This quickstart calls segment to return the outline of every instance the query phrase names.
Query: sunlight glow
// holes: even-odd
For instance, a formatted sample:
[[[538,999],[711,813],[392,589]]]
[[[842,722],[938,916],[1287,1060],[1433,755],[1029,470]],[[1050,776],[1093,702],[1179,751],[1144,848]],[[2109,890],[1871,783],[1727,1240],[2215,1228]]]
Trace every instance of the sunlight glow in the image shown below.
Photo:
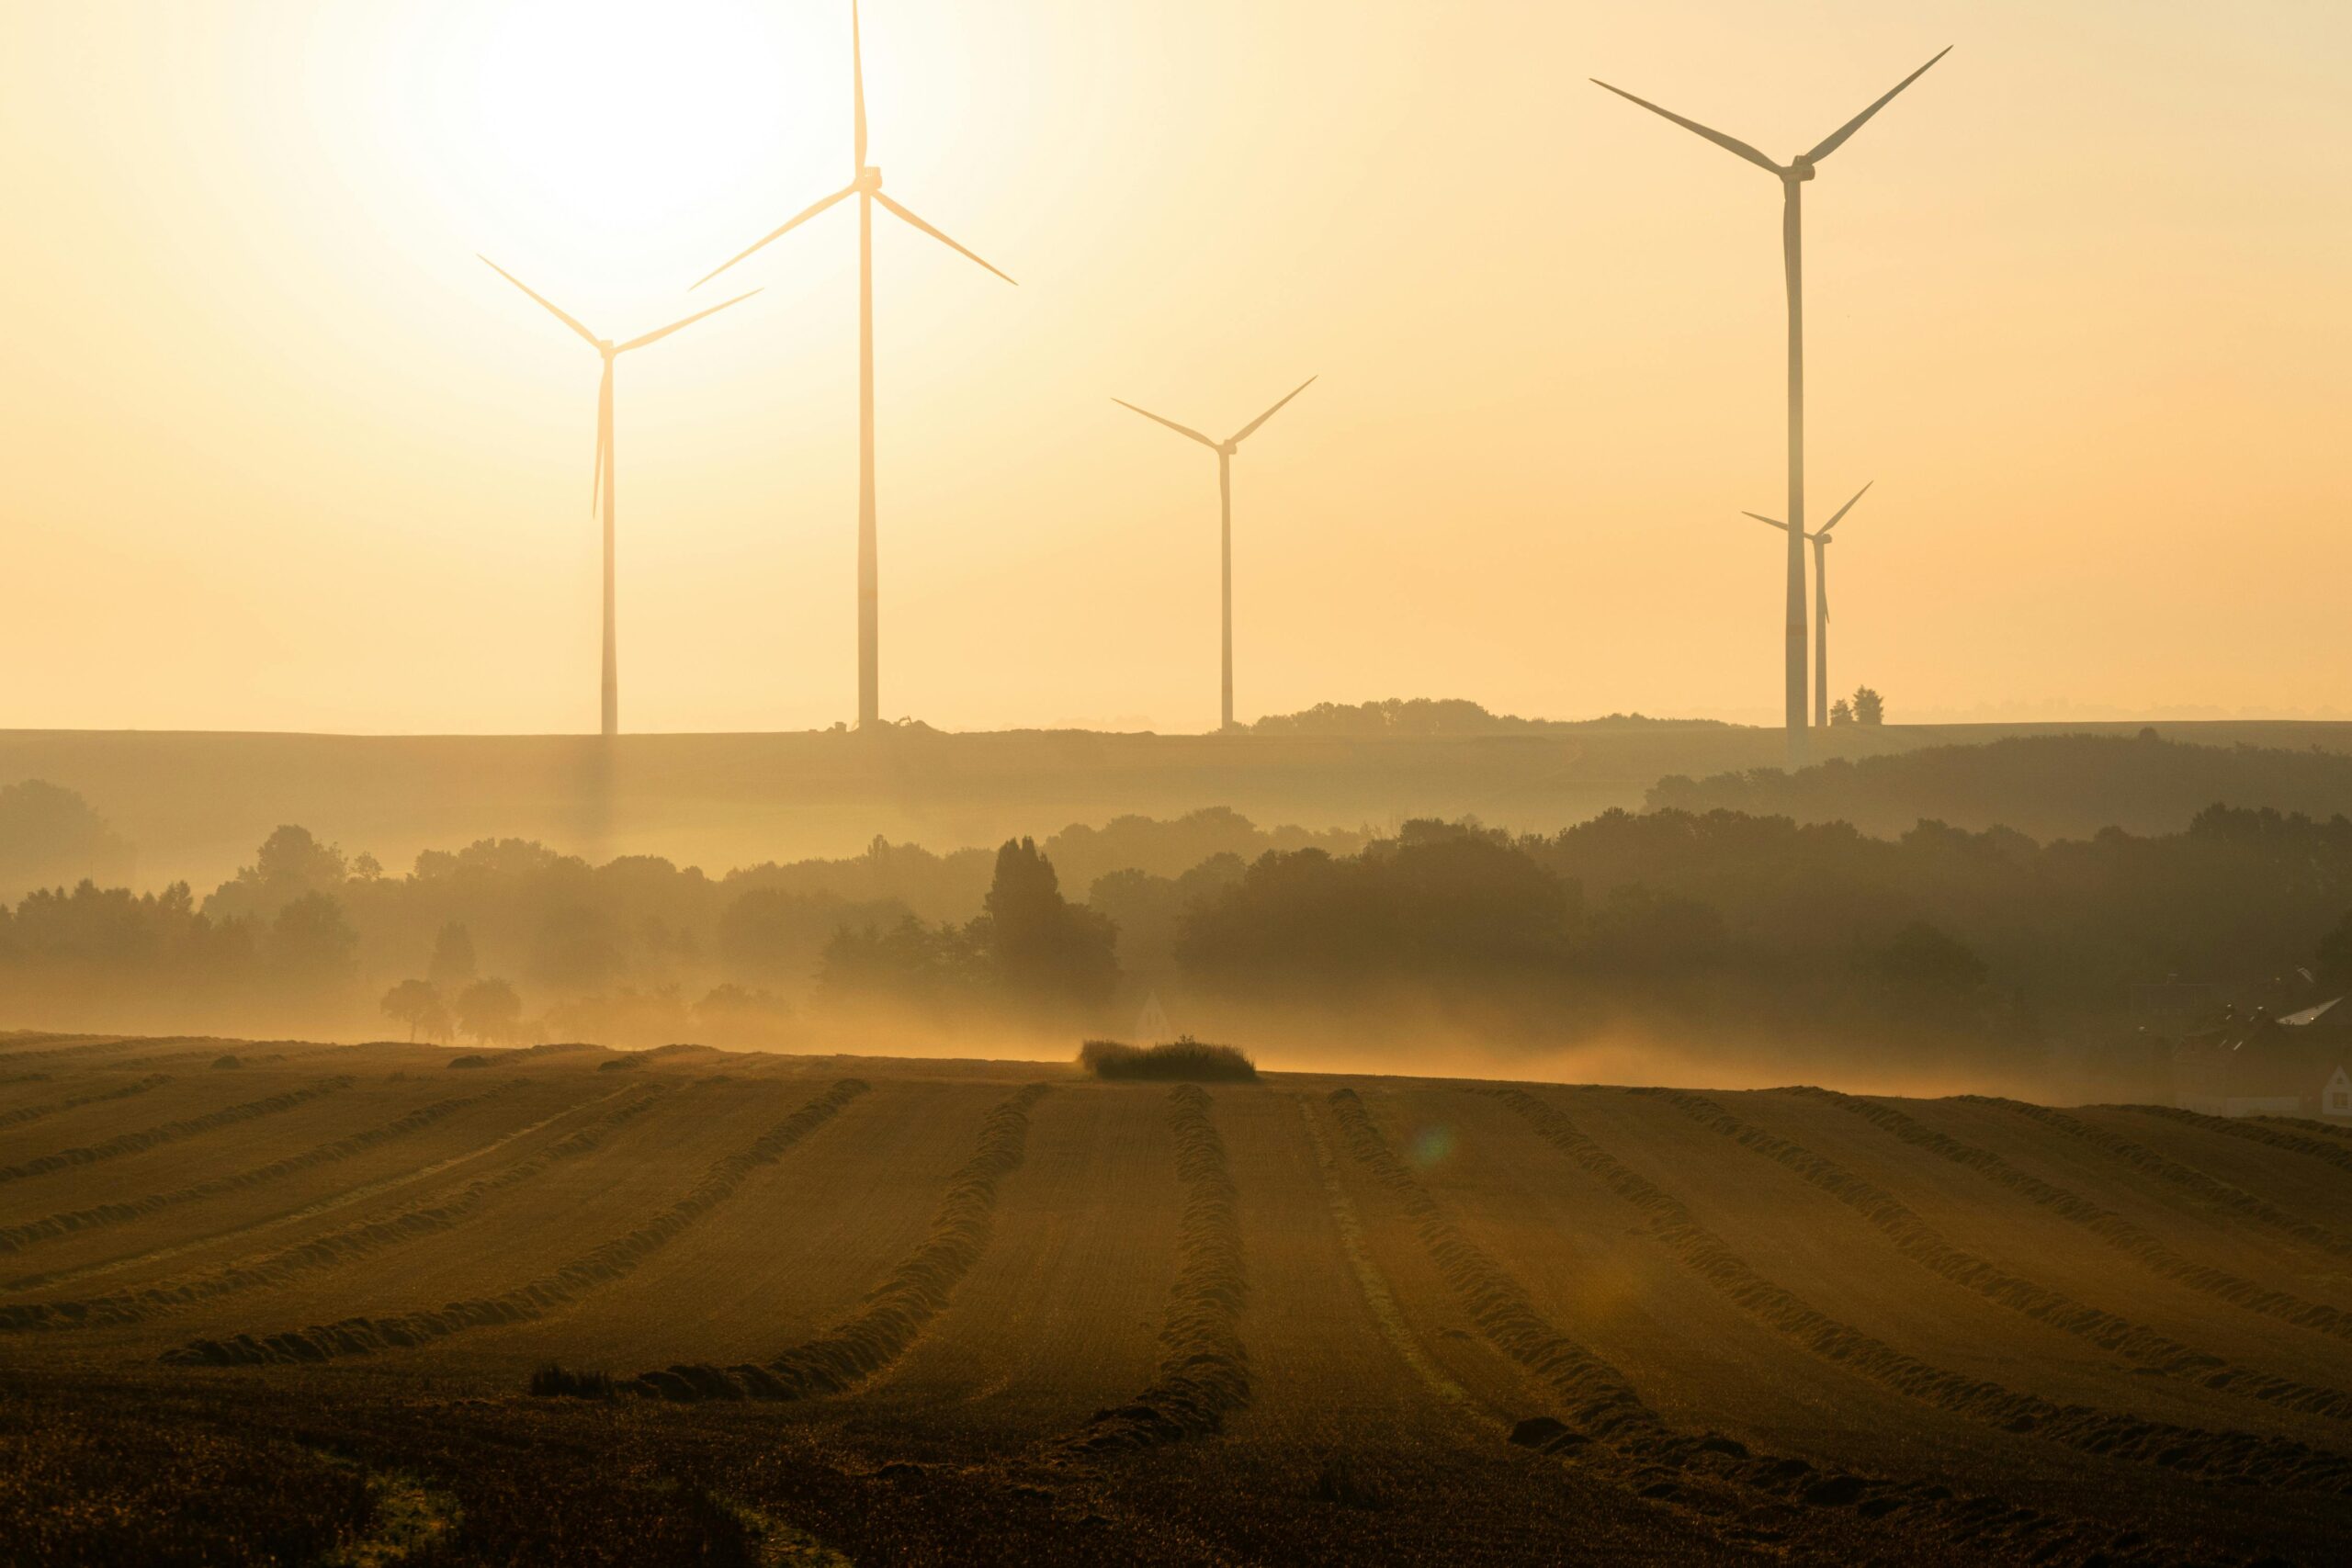
[[[700,0],[654,6],[613,0],[506,0],[451,14],[454,30],[424,68],[429,81],[400,85],[421,168],[439,185],[454,223],[476,222],[490,241],[528,255],[561,256],[563,271],[599,288],[644,288],[646,268],[678,267],[668,286],[681,288],[707,266],[711,218],[751,201],[765,209],[839,179],[847,159],[847,114],[808,88],[808,77],[834,40],[808,12],[757,0]]]

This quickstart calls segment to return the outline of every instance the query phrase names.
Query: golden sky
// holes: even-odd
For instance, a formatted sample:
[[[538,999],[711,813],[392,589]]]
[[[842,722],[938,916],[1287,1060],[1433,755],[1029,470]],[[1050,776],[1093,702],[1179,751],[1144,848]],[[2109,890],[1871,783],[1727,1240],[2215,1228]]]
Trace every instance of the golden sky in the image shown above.
[[[1896,717],[2351,711],[2352,9],[2330,0],[1589,5],[1415,0],[872,0],[865,17],[874,155],[892,194],[1022,281],[1014,289],[887,219],[876,229],[884,711],[957,728],[1069,722],[1198,730],[1216,716],[1216,462],[1111,403],[1114,394],[1222,434],[1312,373],[1322,378],[1236,460],[1237,699],[1243,718],[1329,699],[1451,694],[1555,717],[1625,710],[1778,721],[1781,610],[1778,538],[1737,514],[1781,497],[1780,192],[1767,175],[1586,83],[1598,75],[1784,156],[1811,144],[1947,42],[1954,52],[1827,162],[1806,195],[1812,491],[1818,509],[1876,479],[1832,554],[1834,677],[1885,690]],[[686,285],[850,175],[846,6],[832,0],[16,0],[0,7],[0,276],[11,317],[0,387],[0,726],[524,732],[595,727],[597,535],[589,513],[596,357],[473,259],[483,251],[605,333],[629,336],[724,297]],[[855,214],[844,206],[737,269],[757,300],[621,362],[618,423],[623,721],[639,730],[811,728],[854,711]]]

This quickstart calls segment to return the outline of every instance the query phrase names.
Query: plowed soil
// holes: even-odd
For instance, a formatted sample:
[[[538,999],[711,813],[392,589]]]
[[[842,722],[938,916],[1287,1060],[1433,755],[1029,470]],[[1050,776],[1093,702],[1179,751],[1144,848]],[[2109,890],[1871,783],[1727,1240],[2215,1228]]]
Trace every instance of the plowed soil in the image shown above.
[[[0,1039],[0,1562],[2336,1562],[2352,1488],[2352,1136],[2308,1122],[2221,1122],[2165,1109],[1854,1099],[1821,1089],[1730,1092],[1275,1076],[1250,1086],[1100,1085],[1059,1066],[657,1053],[609,1072],[602,1050],[498,1054],[469,1070],[429,1046],[245,1047],[241,1068],[213,1068],[222,1043]],[[551,1363],[573,1393],[528,1392]]]

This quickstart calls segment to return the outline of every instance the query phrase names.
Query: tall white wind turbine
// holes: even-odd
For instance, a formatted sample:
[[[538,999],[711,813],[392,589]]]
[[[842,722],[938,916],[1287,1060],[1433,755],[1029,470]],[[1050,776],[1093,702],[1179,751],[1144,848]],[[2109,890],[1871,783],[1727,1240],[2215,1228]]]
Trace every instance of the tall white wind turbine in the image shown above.
[[[882,192],[882,171],[867,163],[867,130],[857,3],[852,0],[854,179],[849,185],[816,202],[696,283],[697,288],[850,196],[859,197],[860,326],[859,351],[860,471],[858,562],[859,658],[858,727],[870,730],[879,720],[873,316],[873,208],[877,204],[909,225],[935,239],[1011,284],[1016,280]]]
[[[1594,78],[1595,84],[1680,126],[1776,175],[1782,183],[1784,200],[1782,231],[1787,298],[1788,524],[1785,693],[1785,716],[1792,767],[1802,764],[1806,755],[1805,650],[1807,638],[1804,559],[1804,361],[1801,226],[1801,186],[1815,177],[1816,164],[1838,149],[1884,106],[1951,51],[1948,46],[1833,133],[1786,165],[1778,164],[1754,147]]]
[[[1826,585],[1826,547],[1832,542],[1831,531],[1875,481],[1870,481],[1816,531],[1804,537],[1814,546],[1815,590],[1814,660],[1815,723],[1825,728],[1829,723],[1827,628],[1829,618]],[[1788,523],[1749,511],[1744,514],[1788,533]]]
[[[592,515],[602,506],[603,563],[602,734],[609,739],[618,733],[616,629],[616,626],[615,364],[620,355],[646,346],[752,296],[757,288],[631,340],[617,343],[598,337],[580,321],[485,256],[479,258],[556,317],[600,354],[603,364],[598,397],[598,427],[594,480],[592,489]]]
[[[1221,511],[1222,604],[1222,657],[1221,729],[1234,728],[1232,624],[1231,463],[1239,445],[1317,378],[1312,377],[1221,443],[1192,428],[1116,398],[1112,400],[1213,450],[1218,457]]]

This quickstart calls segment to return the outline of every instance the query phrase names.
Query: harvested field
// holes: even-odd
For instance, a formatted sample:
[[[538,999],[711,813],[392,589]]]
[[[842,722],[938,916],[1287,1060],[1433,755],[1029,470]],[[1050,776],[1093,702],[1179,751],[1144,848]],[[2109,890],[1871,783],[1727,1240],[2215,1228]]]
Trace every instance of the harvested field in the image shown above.
[[[2219,1122],[2163,1109],[1858,1099],[1822,1090],[1713,1092],[1268,1076],[1255,1084],[1104,1084],[1061,1066],[649,1053],[616,1074],[605,1051],[493,1055],[486,1071],[452,1074],[433,1047],[244,1047],[239,1073],[137,1064],[227,1043],[18,1037],[22,1080],[0,1111],[0,1461],[30,1483],[0,1490],[0,1561],[38,1559],[85,1529],[174,1562],[178,1500],[198,1495],[295,1560],[373,1551],[421,1519],[436,1562],[532,1560],[594,1528],[597,1561],[931,1561],[1348,1562],[1373,1561],[2333,1561],[2352,1465],[2352,1139],[2318,1123]],[[186,1560],[267,1560],[196,1531]],[[58,1486],[101,1500],[78,1525],[53,1506]]]

